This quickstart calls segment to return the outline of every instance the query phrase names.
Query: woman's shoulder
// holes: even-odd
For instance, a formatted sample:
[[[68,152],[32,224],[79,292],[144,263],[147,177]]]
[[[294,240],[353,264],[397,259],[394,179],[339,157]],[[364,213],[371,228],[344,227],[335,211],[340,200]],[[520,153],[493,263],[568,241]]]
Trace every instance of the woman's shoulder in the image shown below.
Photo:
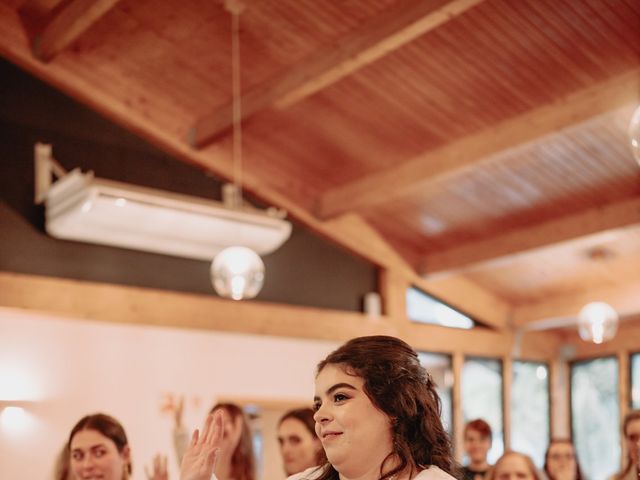
[[[419,473],[413,480],[455,480],[455,477],[454,477],[438,467],[433,465]]]
[[[312,467],[302,472],[290,476],[287,480],[315,480],[319,478],[322,472],[322,467]]]

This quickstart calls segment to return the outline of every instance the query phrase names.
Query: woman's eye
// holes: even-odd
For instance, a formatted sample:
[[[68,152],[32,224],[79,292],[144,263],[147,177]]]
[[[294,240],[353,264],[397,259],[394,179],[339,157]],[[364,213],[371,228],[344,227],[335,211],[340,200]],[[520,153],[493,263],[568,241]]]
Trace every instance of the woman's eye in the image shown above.
[[[334,401],[337,402],[341,402],[347,400],[349,397],[341,393],[338,393],[334,395]]]
[[[97,449],[95,452],[95,456],[97,457],[101,457],[105,455],[106,454],[106,450],[104,449]]]
[[[82,453],[80,452],[76,452],[72,453],[72,459],[75,461],[81,461],[83,457]]]
[[[319,410],[321,406],[321,402],[318,401],[313,403],[312,408],[314,411],[318,411]]]

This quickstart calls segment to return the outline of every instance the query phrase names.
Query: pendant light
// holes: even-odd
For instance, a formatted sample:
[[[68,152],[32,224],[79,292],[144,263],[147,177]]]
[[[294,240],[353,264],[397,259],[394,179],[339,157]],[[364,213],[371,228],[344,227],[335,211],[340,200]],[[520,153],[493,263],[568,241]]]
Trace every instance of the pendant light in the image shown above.
[[[619,321],[619,317],[615,309],[606,303],[602,302],[592,302],[584,306],[581,310],[578,316],[578,329],[580,337],[585,341],[590,341],[596,344],[600,344],[613,338],[617,331]]]
[[[264,264],[259,255],[246,246],[238,245],[223,249],[213,260],[210,271],[211,279],[215,291],[221,296],[237,300],[253,298],[257,295],[263,286],[264,278]],[[243,6],[239,0],[225,0],[225,8],[231,13],[232,59],[232,93],[233,147],[232,156],[234,183],[227,197],[232,198],[231,205],[236,208],[242,208],[242,142],[240,69],[239,18]]]

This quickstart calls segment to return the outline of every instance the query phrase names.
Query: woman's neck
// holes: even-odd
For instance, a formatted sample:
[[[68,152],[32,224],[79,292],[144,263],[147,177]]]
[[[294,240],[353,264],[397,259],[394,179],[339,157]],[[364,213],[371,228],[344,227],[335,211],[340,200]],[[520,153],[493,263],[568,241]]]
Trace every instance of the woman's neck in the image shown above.
[[[356,473],[352,471],[350,475],[339,473],[340,480],[380,480],[380,468],[372,468]],[[408,467],[402,471],[395,474],[387,479],[385,480],[411,480],[420,472]],[[392,471],[395,466],[384,469],[384,472],[388,472]]]

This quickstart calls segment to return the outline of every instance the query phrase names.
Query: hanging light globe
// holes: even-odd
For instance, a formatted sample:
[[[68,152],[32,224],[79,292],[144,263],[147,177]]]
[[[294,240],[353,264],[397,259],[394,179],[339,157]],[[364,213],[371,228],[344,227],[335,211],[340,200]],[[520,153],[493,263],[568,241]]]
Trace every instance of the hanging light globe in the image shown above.
[[[260,292],[264,282],[264,264],[259,255],[247,247],[236,246],[226,248],[216,255],[212,263],[210,273],[213,286],[216,292],[221,296],[237,300],[253,298]]]
[[[600,344],[611,339],[615,336],[618,327],[619,319],[617,312],[609,305],[603,302],[593,302],[584,306],[581,310],[578,316],[578,328],[580,337],[585,341],[590,341],[597,344]]]
[[[636,162],[640,165],[640,105],[635,110],[632,116],[629,127],[628,132],[631,149]]]

